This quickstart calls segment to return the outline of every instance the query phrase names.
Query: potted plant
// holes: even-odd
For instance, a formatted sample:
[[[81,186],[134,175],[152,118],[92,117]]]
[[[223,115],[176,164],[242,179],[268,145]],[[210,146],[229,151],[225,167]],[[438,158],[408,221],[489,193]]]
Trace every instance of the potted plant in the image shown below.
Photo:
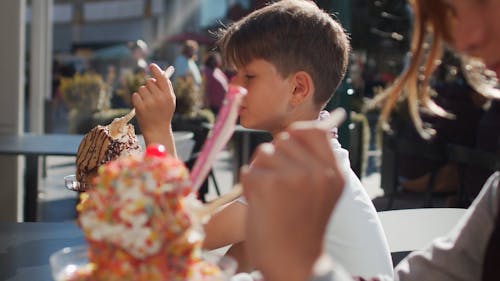
[[[81,127],[85,127],[85,124],[88,123],[93,113],[110,108],[110,98],[107,90],[105,90],[106,86],[101,76],[98,74],[90,72],[86,72],[82,74],[78,73],[71,78],[65,78],[61,79],[60,90],[64,101],[67,105],[69,109],[69,129],[70,133],[82,133]]]

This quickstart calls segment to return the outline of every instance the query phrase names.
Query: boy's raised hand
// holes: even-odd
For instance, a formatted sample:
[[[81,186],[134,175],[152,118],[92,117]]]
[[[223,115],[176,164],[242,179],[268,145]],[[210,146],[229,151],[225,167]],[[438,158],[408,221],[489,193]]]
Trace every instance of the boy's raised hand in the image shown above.
[[[173,72],[171,67],[164,72],[157,65],[153,63],[149,67],[153,77],[147,79],[145,85],[141,86],[136,93],[132,94],[132,104],[136,110],[136,114],[139,126],[144,137],[146,144],[157,143],[165,145],[168,152],[175,153],[175,149],[173,146],[173,138],[172,134],[171,123],[175,109],[176,101],[171,81],[167,77],[166,72]]]
[[[241,180],[248,203],[247,228],[247,247],[250,260],[264,275],[267,280],[307,280],[313,264],[322,252],[323,238],[330,215],[343,190],[345,179],[338,166],[333,152],[330,146],[329,135],[326,130],[318,128],[291,128],[288,132],[279,136],[273,144],[265,144],[258,149],[251,167],[242,170]]]

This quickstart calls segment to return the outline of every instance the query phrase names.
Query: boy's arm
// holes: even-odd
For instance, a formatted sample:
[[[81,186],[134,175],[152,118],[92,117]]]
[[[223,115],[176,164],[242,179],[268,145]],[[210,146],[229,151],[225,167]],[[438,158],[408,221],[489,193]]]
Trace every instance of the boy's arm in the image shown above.
[[[204,242],[203,247],[210,250],[236,243],[243,241],[245,238],[245,224],[247,209],[246,205],[238,201],[233,201],[227,205],[222,209],[213,215],[204,227],[206,236]]]
[[[172,119],[175,108],[175,96],[171,81],[165,76],[163,71],[155,64],[150,64],[150,68],[153,78],[149,78],[144,85],[139,88],[137,92],[132,95],[132,104],[136,110],[137,119],[146,144],[156,143],[164,145],[168,153],[177,157],[171,124]]]
[[[237,271],[235,272],[251,272],[253,271],[255,267],[250,262],[248,259],[248,256],[246,252],[246,243],[247,242],[243,241],[231,245],[231,246],[227,251],[225,255],[231,257],[235,259],[237,263]]]

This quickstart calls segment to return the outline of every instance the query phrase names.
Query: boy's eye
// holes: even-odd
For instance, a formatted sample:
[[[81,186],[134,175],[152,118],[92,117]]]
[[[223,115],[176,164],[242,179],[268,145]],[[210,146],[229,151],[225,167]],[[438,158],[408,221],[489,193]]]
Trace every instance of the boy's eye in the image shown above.
[[[246,74],[245,77],[245,79],[249,80],[255,78],[255,75]]]

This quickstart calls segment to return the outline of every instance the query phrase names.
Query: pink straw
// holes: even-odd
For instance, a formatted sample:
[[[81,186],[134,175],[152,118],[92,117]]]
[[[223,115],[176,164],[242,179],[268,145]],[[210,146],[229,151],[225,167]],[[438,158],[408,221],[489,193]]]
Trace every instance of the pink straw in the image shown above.
[[[192,185],[192,191],[197,192],[206,178],[215,160],[217,155],[225,146],[231,137],[234,131],[242,99],[247,92],[247,90],[241,87],[233,85],[229,85],[228,91],[224,100],[223,105],[218,114],[213,128],[203,146],[190,174],[190,178]]]

